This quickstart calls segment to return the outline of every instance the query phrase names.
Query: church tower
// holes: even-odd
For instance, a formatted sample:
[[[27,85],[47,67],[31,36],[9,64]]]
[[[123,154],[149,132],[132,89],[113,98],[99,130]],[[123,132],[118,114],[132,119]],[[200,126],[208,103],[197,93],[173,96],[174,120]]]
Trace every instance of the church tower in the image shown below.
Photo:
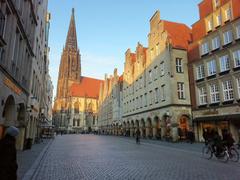
[[[69,27],[66,41],[65,46],[63,49],[63,53],[62,53],[60,65],[59,70],[58,80],[57,93],[57,98],[65,98],[69,97],[70,89],[70,88],[73,83],[80,82],[81,74],[81,64],[80,53],[78,48],[77,39],[76,27],[75,22],[74,9],[72,9],[72,13]]]

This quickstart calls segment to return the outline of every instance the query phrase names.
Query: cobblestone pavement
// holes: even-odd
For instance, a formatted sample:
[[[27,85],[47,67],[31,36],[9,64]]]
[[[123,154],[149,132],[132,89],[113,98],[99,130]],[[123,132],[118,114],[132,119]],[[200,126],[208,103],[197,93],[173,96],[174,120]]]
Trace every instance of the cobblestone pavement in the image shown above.
[[[17,153],[18,171],[18,178],[21,179],[22,179],[24,175],[31,167],[43,149],[49,142],[49,140],[44,140],[44,141],[38,144],[34,144],[30,150],[18,151]]]
[[[181,148],[166,146],[166,145],[144,142],[140,145],[135,144],[134,139],[130,139],[118,137],[110,136],[80,135],[66,135],[56,137],[43,158],[33,178],[35,180],[76,180],[80,179],[99,180],[123,179],[124,180],[129,179],[142,180],[140,179],[175,180],[239,180],[240,174],[240,163],[235,163],[231,162],[225,163],[220,162],[216,159],[208,160],[202,158],[200,153],[187,148]],[[183,146],[181,143],[179,146]]]

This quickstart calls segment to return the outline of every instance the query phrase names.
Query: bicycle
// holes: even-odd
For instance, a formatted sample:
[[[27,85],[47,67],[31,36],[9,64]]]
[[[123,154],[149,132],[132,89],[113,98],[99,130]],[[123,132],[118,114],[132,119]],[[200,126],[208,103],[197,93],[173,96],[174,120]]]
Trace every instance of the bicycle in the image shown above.
[[[213,155],[219,160],[223,162],[227,162],[228,161],[230,157],[229,156],[228,148],[225,146],[224,145],[220,153],[221,154],[217,154],[217,151],[214,145],[213,147],[212,144],[208,143],[206,143],[202,150],[202,154],[204,158],[210,160],[213,156]]]

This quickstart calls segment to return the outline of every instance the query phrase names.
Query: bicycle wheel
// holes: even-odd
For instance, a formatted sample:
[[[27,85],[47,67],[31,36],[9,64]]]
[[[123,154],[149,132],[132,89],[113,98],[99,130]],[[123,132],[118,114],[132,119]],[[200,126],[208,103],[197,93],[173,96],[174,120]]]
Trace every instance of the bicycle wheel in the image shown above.
[[[202,150],[202,152],[203,158],[207,159],[211,159],[213,155],[213,154],[210,147],[208,146],[204,146]]]
[[[238,162],[239,160],[239,154],[235,148],[230,148],[228,152],[229,154],[229,158],[231,161]]]
[[[219,160],[226,163],[226,161],[227,163],[229,159],[229,155],[227,150],[223,151],[225,152],[221,152],[224,153],[218,157],[217,156],[218,160]]]

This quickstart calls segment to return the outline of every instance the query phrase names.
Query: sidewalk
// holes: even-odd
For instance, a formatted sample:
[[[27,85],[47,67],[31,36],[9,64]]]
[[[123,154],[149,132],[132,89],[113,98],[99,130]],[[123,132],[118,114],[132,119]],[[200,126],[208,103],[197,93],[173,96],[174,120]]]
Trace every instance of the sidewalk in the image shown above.
[[[21,180],[26,172],[30,169],[35,161],[38,157],[42,151],[51,140],[47,139],[44,139],[43,142],[42,142],[38,144],[34,144],[30,150],[18,151],[17,153],[18,171],[18,179]]]
[[[140,143],[152,144],[156,144],[157,145],[169,147],[183,150],[191,151],[195,152],[200,153],[202,152],[202,148],[204,145],[204,143],[195,142],[192,144],[182,141],[180,142],[170,142],[163,140],[155,140],[151,139],[141,138],[140,141]],[[117,136],[125,139],[127,139],[135,141],[135,138],[133,137]]]

